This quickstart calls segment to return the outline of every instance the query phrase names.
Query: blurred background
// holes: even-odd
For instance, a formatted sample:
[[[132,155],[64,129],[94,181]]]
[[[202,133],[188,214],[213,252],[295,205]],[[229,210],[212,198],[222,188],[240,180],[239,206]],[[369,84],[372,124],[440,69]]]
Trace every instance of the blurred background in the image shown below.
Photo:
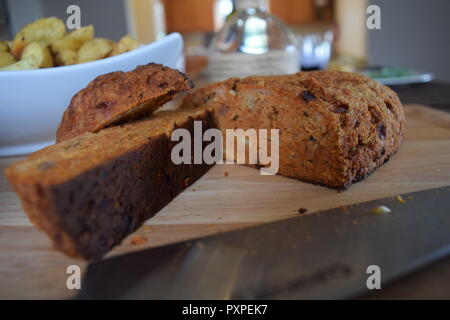
[[[267,8],[269,12],[283,20],[298,37],[301,48],[301,64],[303,69],[332,68],[353,71],[360,68],[371,70],[374,66],[394,67],[396,73],[401,67],[433,73],[436,79],[450,81],[450,44],[448,40],[450,1],[444,0],[304,0],[267,0]],[[142,43],[152,42],[171,32],[180,32],[185,40],[185,54],[186,68],[189,75],[194,76],[201,74],[208,63],[206,51],[212,40],[215,33],[224,25],[225,21],[236,8],[234,0],[34,0],[0,0],[0,39],[10,39],[26,24],[40,17],[55,16],[63,19],[67,18],[66,9],[70,4],[78,4],[81,9],[81,25],[94,24],[96,29],[96,35],[118,41],[126,32]],[[370,30],[366,27],[367,7],[371,4],[377,4],[381,9],[381,29]]]

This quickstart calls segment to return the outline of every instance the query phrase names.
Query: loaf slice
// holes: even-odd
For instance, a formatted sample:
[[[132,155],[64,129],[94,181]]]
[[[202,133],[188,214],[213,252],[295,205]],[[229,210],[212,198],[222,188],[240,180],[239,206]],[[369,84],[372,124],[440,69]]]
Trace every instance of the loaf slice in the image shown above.
[[[167,204],[186,187],[194,182],[208,170],[209,166],[204,164],[188,164],[174,165],[171,159],[171,149],[175,142],[171,142],[171,133],[176,128],[186,128],[192,133],[194,120],[202,121],[205,130],[213,125],[210,112],[203,109],[179,111],[165,111],[156,113],[147,119],[105,129],[98,133],[87,133],[41,150],[32,154],[25,160],[15,163],[5,171],[10,183],[19,196],[24,209],[33,223],[48,234],[53,241],[55,247],[71,256],[90,260],[99,258]]]
[[[185,97],[182,108],[206,107],[214,112],[215,121],[225,135],[225,130],[234,128],[279,129],[280,140],[279,159],[279,174],[309,182],[326,186],[340,190],[346,189],[354,182],[360,181],[385,162],[399,149],[404,133],[405,123],[402,105],[396,94],[390,89],[364,76],[358,74],[334,71],[318,71],[314,72],[301,72],[293,75],[248,77],[243,79],[232,78],[197,90]]]
[[[64,113],[56,135],[57,142],[69,139],[86,132],[97,132],[106,127],[132,120],[139,119],[149,114],[173,98],[176,94],[190,89],[194,87],[193,82],[180,72],[158,64],[151,63],[137,68],[129,72],[114,72],[99,76],[89,83],[87,87],[76,94],[72,99],[67,109]]]

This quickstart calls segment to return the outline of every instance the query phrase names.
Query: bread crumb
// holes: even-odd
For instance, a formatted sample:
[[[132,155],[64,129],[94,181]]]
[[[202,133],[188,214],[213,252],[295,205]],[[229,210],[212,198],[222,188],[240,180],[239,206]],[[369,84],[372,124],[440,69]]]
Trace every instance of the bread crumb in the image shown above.
[[[197,246],[201,249],[203,249],[205,246],[203,242],[202,241],[198,241],[197,244]]]
[[[375,215],[387,213],[391,212],[391,211],[388,207],[384,206],[380,206],[373,208],[370,212],[371,214],[375,214]]]
[[[228,177],[229,175],[229,173],[225,171],[224,174],[225,177]]]
[[[307,212],[309,210],[305,208],[300,208],[296,211],[300,214],[303,214]]]
[[[148,239],[146,237],[142,236],[136,236],[131,238],[130,243],[133,245],[140,245],[144,244],[148,242]]]
[[[405,203],[406,201],[401,195],[397,195],[396,197],[397,201],[401,203]]]

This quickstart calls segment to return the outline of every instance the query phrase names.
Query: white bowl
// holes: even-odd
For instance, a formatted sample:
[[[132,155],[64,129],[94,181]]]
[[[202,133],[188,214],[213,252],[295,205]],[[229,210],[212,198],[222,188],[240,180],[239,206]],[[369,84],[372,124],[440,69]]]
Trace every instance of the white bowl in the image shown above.
[[[160,40],[124,54],[96,61],[70,66],[34,70],[14,71],[0,71],[0,156],[16,155],[28,153],[35,151],[54,142],[56,130],[64,111],[67,107],[73,95],[83,88],[92,80],[99,75],[115,71],[129,71],[137,66],[153,62],[163,64],[172,68],[180,68],[180,62],[183,56],[183,42],[180,34],[174,33]]]

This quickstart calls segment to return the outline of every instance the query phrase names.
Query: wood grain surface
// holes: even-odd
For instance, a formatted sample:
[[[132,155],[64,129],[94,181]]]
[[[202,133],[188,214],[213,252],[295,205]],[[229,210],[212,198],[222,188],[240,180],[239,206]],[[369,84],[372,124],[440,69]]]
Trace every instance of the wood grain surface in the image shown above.
[[[207,174],[181,194],[142,227],[111,252],[109,256],[174,242],[213,234],[296,216],[298,208],[308,208],[308,213],[415,191],[450,185],[450,114],[423,106],[409,105],[404,107],[407,117],[407,131],[406,138],[399,152],[387,163],[365,180],[352,186],[348,191],[340,192],[279,176],[261,176],[258,170],[236,165],[216,165]],[[69,298],[75,293],[66,288],[66,267],[74,263],[85,269],[86,263],[71,259],[53,249],[47,236],[32,225],[21,208],[18,197],[12,192],[3,173],[5,167],[23,157],[0,158],[0,298]]]

